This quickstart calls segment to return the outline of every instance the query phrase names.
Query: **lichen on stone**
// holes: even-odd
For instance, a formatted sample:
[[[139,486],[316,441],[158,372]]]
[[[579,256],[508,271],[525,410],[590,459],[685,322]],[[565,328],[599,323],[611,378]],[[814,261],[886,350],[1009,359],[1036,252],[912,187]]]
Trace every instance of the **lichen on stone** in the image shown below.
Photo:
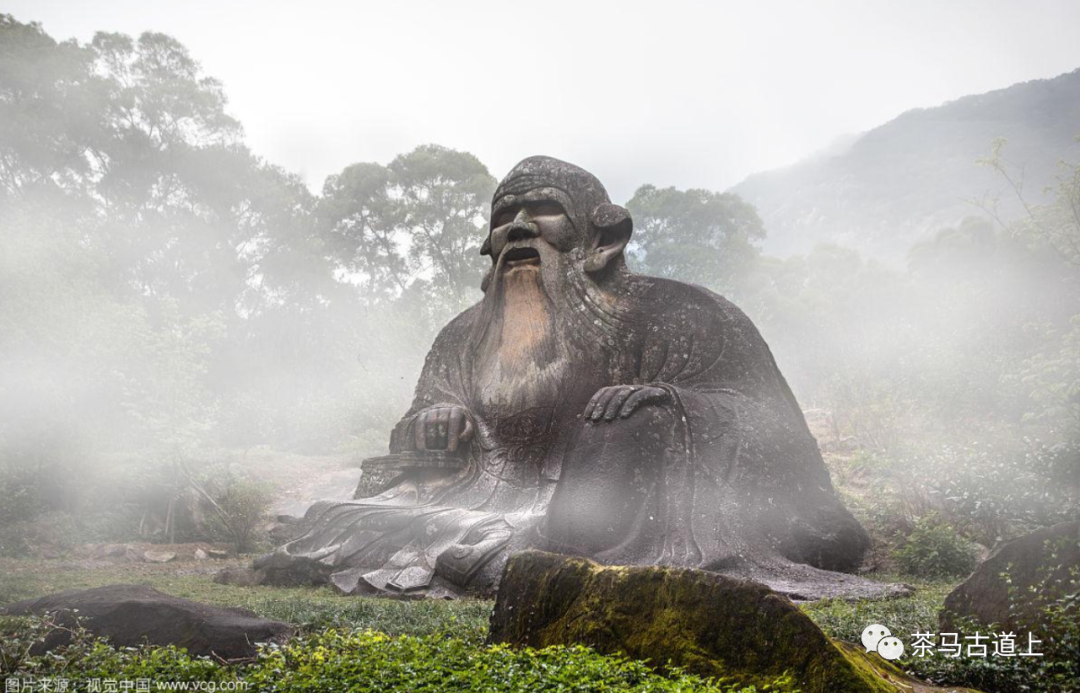
[[[868,656],[854,646],[832,640],[786,598],[762,585],[700,570],[666,567],[603,567],[585,559],[530,551],[513,555],[507,565],[491,620],[490,639],[495,642],[540,648],[555,645],[585,644],[602,653],[621,653],[661,669],[675,667],[726,683],[761,687],[788,673],[802,693],[886,693],[941,690],[922,684],[876,656]]]

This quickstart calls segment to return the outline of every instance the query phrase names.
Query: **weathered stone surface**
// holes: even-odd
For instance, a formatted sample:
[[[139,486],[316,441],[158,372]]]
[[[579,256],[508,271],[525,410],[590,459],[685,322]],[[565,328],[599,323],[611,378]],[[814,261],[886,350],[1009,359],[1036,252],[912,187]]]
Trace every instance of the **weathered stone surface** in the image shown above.
[[[1077,590],[1076,576],[1080,574],[1080,520],[1042,529],[1005,544],[981,565],[946,598],[941,615],[941,624],[944,631],[954,631],[957,617],[970,618],[984,625],[998,624],[1015,631],[1042,630],[1040,607],[1068,592]],[[1009,582],[1004,577],[1007,573]]]
[[[148,562],[159,563],[164,563],[172,561],[176,558],[176,553],[167,551],[156,551],[148,550],[143,553],[143,559]]]
[[[620,653],[661,666],[669,663],[699,674],[743,685],[763,685],[788,671],[804,693],[887,693],[941,690],[912,679],[877,655],[868,655],[856,646],[831,640],[804,614],[787,599],[764,586],[700,570],[656,567],[603,567],[587,560],[533,551],[515,554],[508,562],[491,619],[490,641],[530,647],[585,644],[603,653]]]
[[[293,627],[285,623],[263,619],[249,611],[235,608],[222,609],[161,593],[146,585],[121,584],[86,590],[67,591],[9,605],[0,611],[6,615],[42,615],[55,612],[59,626],[72,627],[78,621],[92,633],[106,638],[116,647],[135,646],[145,643],[153,645],[174,645],[185,648],[194,655],[216,656],[226,660],[254,656],[257,643],[282,641],[291,635]],[[70,633],[58,628],[31,651],[36,655],[70,642]]]
[[[519,163],[500,184],[492,201],[490,229],[480,252],[492,258],[480,302],[451,321],[439,334],[427,358],[412,406],[392,432],[389,455],[364,461],[358,499],[311,505],[299,526],[281,534],[290,541],[255,563],[273,583],[329,582],[343,591],[451,596],[493,593],[509,552],[530,547],[586,556],[606,564],[668,565],[699,568],[757,580],[794,596],[877,595],[892,589],[837,572],[857,568],[870,539],[839,500],[803,415],[758,329],[734,304],[704,288],[629,272],[624,253],[634,225],[628,211],[612,203],[600,181],[583,169],[548,157],[531,157]]]

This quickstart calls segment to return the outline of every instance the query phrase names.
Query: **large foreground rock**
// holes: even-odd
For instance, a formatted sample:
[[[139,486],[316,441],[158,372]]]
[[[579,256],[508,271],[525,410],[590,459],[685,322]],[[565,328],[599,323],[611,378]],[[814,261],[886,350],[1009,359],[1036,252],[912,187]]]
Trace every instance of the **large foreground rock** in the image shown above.
[[[193,655],[216,656],[226,660],[254,656],[257,643],[283,641],[294,629],[286,623],[264,619],[249,611],[236,608],[218,608],[165,594],[145,585],[121,584],[86,590],[67,591],[9,605],[0,611],[6,615],[19,616],[55,613],[58,625],[72,627],[77,620],[93,634],[107,638],[113,646],[172,645],[185,648]],[[43,643],[36,644],[31,654],[40,654],[70,642],[70,632],[58,629],[51,632]]]
[[[788,671],[804,693],[886,693],[941,690],[914,680],[875,654],[867,656],[856,646],[832,641],[791,602],[763,585],[700,570],[653,567],[603,567],[584,559],[531,551],[513,555],[507,564],[491,619],[490,638],[493,642],[536,647],[584,643],[603,653],[621,652],[635,659],[683,667],[690,672],[738,684],[761,686]]]
[[[1080,519],[1039,530],[1004,545],[980,566],[946,598],[941,616],[942,631],[954,631],[957,618],[970,618],[984,625],[999,624],[1012,631],[1028,631],[1043,630],[1041,608],[1066,593],[1077,589],[1075,576],[1080,575]]]

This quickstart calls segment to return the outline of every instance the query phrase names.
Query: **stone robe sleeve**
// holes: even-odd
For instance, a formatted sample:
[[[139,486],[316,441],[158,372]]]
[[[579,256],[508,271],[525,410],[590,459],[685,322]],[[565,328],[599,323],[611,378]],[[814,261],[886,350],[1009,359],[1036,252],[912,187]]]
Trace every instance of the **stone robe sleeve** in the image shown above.
[[[656,312],[642,344],[637,381],[667,389],[675,415],[674,441],[679,454],[669,456],[662,473],[665,548],[662,562],[720,569],[736,561],[754,560],[761,547],[747,538],[757,535],[788,559],[829,569],[850,569],[857,565],[866,536],[836,496],[816,443],[789,388],[764,341],[748,317],[727,300],[702,288],[680,285],[676,302],[667,295],[660,305],[679,305],[678,309]]]

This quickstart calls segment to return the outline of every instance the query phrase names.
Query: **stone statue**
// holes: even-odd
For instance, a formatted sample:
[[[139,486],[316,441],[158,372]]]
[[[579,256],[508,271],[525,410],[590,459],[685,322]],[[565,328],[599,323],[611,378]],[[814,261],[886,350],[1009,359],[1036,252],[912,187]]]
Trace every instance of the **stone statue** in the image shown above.
[[[510,551],[528,548],[585,556],[605,564],[656,564],[699,568],[759,581],[795,597],[880,593],[882,586],[835,572],[858,567],[869,537],[839,501],[803,415],[758,330],[738,308],[705,288],[630,273],[623,256],[633,228],[628,211],[611,203],[601,182],[583,169],[549,157],[531,157],[518,164],[499,185],[493,200],[489,235],[480,252],[491,257],[482,300],[450,322],[439,334],[427,358],[411,408],[392,432],[389,456],[364,463],[390,465],[398,474],[380,494],[345,502],[319,502],[308,511],[296,538],[255,563],[272,583],[330,581],[345,593],[381,592],[451,596],[491,594]]]

